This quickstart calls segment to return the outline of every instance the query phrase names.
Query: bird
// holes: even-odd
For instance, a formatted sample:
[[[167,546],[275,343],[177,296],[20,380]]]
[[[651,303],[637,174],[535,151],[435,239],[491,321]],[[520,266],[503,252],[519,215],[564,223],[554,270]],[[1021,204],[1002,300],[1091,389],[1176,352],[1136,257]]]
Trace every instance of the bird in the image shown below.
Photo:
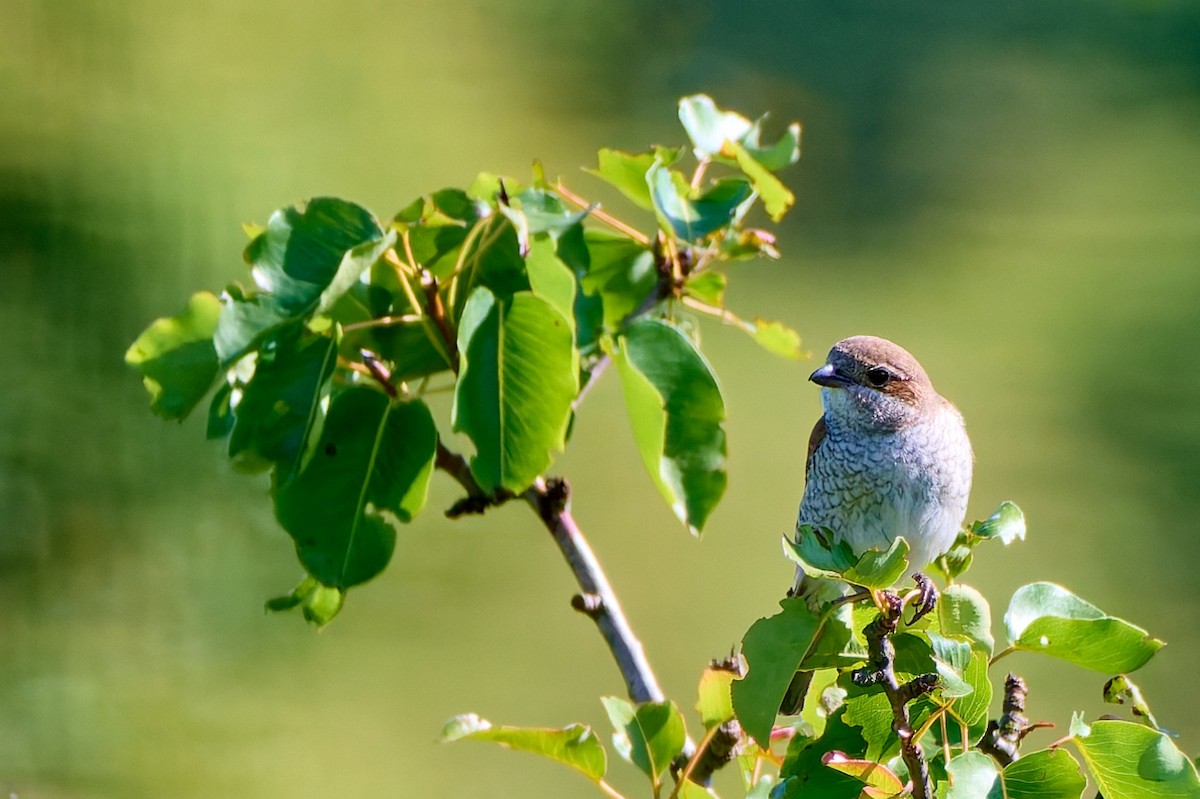
[[[920,572],[952,547],[962,527],[971,485],[974,457],[962,416],[956,407],[938,393],[918,360],[901,346],[881,337],[858,335],[841,340],[831,348],[824,364],[810,375],[809,380],[820,386],[823,411],[809,438],[805,471],[805,485],[797,517],[797,535],[805,525],[831,532],[834,543],[846,542],[857,556],[872,548],[887,550],[899,535],[909,544],[907,576],[917,579],[919,587],[933,589]],[[812,673],[799,672],[783,701],[781,713],[798,713]],[[816,596],[828,587],[798,571],[791,595]]]

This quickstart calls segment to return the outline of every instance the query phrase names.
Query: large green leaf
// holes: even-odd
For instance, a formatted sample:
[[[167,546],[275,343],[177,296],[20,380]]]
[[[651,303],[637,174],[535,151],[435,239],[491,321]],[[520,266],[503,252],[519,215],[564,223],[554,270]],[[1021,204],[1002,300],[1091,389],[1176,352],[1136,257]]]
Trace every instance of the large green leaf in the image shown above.
[[[385,232],[370,212],[354,203],[329,197],[313,199],[303,206],[290,206],[272,214],[264,231],[249,244],[244,253],[258,291],[229,290],[214,339],[220,362],[227,364],[254,348],[269,333],[283,324],[329,310],[395,240],[394,231]]]
[[[682,716],[673,702],[648,702],[635,706],[626,700],[618,697],[603,697],[602,702],[615,729],[614,745],[620,755],[639,768],[656,786],[667,768],[681,752],[686,740],[686,733]]]
[[[1170,799],[1174,797],[1193,799],[1200,796],[1200,782],[1195,765],[1171,740],[1166,734],[1141,724],[1119,720],[1101,720],[1088,725],[1076,716],[1071,725],[1071,741],[1079,750],[1091,775],[1105,799]]]
[[[544,728],[525,728],[510,726],[495,726],[473,714],[456,717],[447,722],[442,731],[441,741],[477,740],[494,742],[508,748],[538,754],[573,768],[594,782],[602,781],[607,765],[605,751],[591,729],[585,725],[575,724],[562,729]]]
[[[723,398],[711,368],[690,339],[677,328],[659,319],[641,319],[628,326],[611,354],[618,367],[636,444],[653,482],[679,518],[697,535],[726,489],[724,411]]]
[[[1020,587],[1014,594],[1004,619],[1011,646],[1020,649],[1048,654],[1096,671],[1114,673],[1133,671],[1145,664],[1165,643],[1150,636],[1145,630],[1118,618],[1112,617],[1060,586],[1051,583],[1039,582]]]
[[[437,433],[429,411],[422,401],[403,402],[366,387],[352,387],[333,396],[312,457],[297,476],[275,490],[276,517],[294,540],[301,561],[310,574],[326,586],[344,589],[372,578],[386,566],[395,544],[394,518],[407,522],[423,508],[436,449]]]
[[[212,293],[202,292],[193,295],[183,313],[177,316],[157,319],[134,341],[125,354],[125,362],[142,373],[144,385],[151,397],[151,409],[166,419],[183,419],[211,388],[216,378],[219,366],[212,339],[221,310],[221,303]]]
[[[742,654],[749,666],[746,675],[731,685],[733,707],[744,730],[765,748],[769,746],[770,732],[787,689],[798,668],[820,635],[827,618],[809,609],[804,597],[793,597],[780,601],[781,612],[773,616],[759,619],[752,624],[742,639]]]
[[[486,492],[502,488],[515,492],[523,491],[551,464],[553,451],[562,450],[572,403],[578,392],[578,360],[571,325],[552,303],[528,291],[515,293],[508,303],[500,301],[488,288],[480,286],[471,295],[460,320],[458,344],[462,361],[452,412],[454,430],[468,434],[477,449],[471,461],[472,474]]]
[[[312,334],[302,329],[290,330],[269,340],[260,351],[250,381],[242,387],[240,400],[236,403],[228,453],[242,469],[252,470],[277,464],[280,471],[276,479],[279,483],[285,482],[297,467],[309,436],[319,422],[321,402],[328,394],[337,356],[337,342],[334,337]]]

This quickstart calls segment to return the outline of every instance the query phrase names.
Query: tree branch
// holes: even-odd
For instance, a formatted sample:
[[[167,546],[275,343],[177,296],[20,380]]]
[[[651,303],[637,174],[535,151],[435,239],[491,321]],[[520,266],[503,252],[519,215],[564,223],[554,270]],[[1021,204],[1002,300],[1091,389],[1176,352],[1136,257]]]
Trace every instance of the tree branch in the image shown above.
[[[610,650],[626,683],[628,695],[635,702],[663,702],[664,695],[645,655],[643,647],[630,628],[619,601],[590,545],[569,510],[569,487],[564,479],[544,480],[540,477],[524,496],[551,534],[568,564],[581,590],[581,594],[573,599],[572,605],[594,621]]]
[[[901,755],[909,771],[914,799],[932,799],[933,794],[928,765],[912,728],[908,703],[937,687],[937,674],[921,675],[906,683],[900,685],[894,669],[895,649],[891,637],[896,631],[904,606],[903,600],[893,594],[883,592],[883,605],[878,616],[865,630],[869,656],[868,665],[851,673],[854,683],[861,686],[881,684],[891,706],[894,720],[893,727],[900,740]]]
[[[582,592],[572,599],[572,607],[593,619],[611,651],[626,684],[628,696],[635,702],[663,701],[664,695],[646,658],[641,643],[632,632],[619,601],[591,547],[568,509],[569,489],[565,481],[539,479],[523,496],[553,537],[569,566]],[[435,465],[454,479],[467,491],[467,498],[456,503],[446,514],[452,517],[468,513],[479,513],[514,498],[511,494],[490,495],[483,491],[474,478],[465,459],[438,441]]]

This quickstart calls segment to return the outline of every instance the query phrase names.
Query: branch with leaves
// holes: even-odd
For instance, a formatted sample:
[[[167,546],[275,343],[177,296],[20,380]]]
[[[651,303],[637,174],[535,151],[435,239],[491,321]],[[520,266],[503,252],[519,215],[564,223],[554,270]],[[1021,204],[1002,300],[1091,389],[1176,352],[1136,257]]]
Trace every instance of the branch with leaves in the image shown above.
[[[927,796],[1062,799],[1079,796],[1085,782],[1070,745],[1108,799],[1200,795],[1196,769],[1162,729],[1127,673],[1145,664],[1163,643],[1052,583],[1025,585],[1012,596],[1005,618],[1008,645],[996,653],[987,600],[960,580],[983,542],[1024,538],[1025,518],[1011,502],[968,528],[936,566],[948,583],[935,614],[911,626],[890,611],[874,617],[883,591],[907,573],[907,545],[900,536],[888,551],[858,554],[818,529],[785,540],[785,554],[815,578],[852,585],[848,597],[811,608],[799,597],[784,599],[779,614],[753,622],[736,656],[703,671],[695,704],[704,732],[692,741],[679,705],[665,697],[599,560],[571,512],[569,485],[549,472],[570,438],[577,408],[598,378],[614,373],[621,386],[635,443],[650,480],[686,529],[699,535],[726,488],[725,402],[700,345],[696,318],[707,317],[746,333],[758,344],[787,358],[799,358],[799,337],[782,323],[740,317],[726,306],[727,267],[735,261],[778,257],[773,234],[756,225],[779,221],[794,201],[776,173],[799,158],[799,126],[794,123],[766,142],[764,126],[697,95],[680,101],[679,115],[690,144],[632,153],[603,149],[590,173],[628,200],[640,222],[619,217],[536,167],[528,183],[483,174],[469,186],[421,196],[385,221],[353,202],[325,197],[275,212],[263,227],[247,226],[249,280],[193,295],[182,313],[154,321],[126,352],[162,418],[183,420],[209,396],[206,431],[240,472],[269,475],[275,518],[292,539],[304,577],[292,591],[267,603],[271,610],[297,609],[319,626],[342,612],[349,591],[387,568],[401,530],[423,511],[433,473],[443,472],[466,492],[446,513],[453,518],[520,499],[530,507],[560,549],[579,587],[571,605],[594,620],[624,681],[626,696],[601,700],[614,730],[612,749],[644,774],[656,799],[716,796],[707,784],[716,769],[735,763],[747,796],[776,799]],[[1104,699],[1129,705],[1134,721],[1073,719],[1068,737],[1045,749],[1021,754],[988,738],[989,670],[999,659],[1024,652],[1050,655],[1111,676]],[[444,740],[479,739],[537,753],[575,768],[608,797],[622,796],[606,779],[607,751],[590,727],[528,728],[493,725],[473,715],[451,720]],[[811,672],[809,699],[799,720],[776,718],[781,699],[797,670]],[[1029,729],[1014,713],[992,725],[1000,736]],[[444,419],[435,414],[439,393],[453,397]]]

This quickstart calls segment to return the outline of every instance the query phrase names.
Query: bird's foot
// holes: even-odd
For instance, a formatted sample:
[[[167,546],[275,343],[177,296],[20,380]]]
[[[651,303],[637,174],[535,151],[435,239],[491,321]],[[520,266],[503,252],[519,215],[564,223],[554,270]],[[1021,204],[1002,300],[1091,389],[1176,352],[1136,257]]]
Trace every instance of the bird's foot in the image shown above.
[[[914,616],[906,623],[911,626],[935,609],[939,595],[936,587],[930,578],[919,572],[912,574],[916,587],[905,596],[905,604],[911,603],[914,608]]]

